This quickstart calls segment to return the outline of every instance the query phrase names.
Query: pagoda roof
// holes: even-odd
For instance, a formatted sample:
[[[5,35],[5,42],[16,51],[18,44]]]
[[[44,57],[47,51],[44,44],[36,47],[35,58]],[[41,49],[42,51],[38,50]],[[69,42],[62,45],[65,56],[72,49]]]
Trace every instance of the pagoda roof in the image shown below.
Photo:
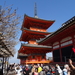
[[[50,46],[39,45],[29,44],[22,44],[20,50],[17,52],[26,54],[35,53],[46,53],[51,51],[52,47]]]
[[[22,26],[22,28],[26,28],[25,27],[29,29],[31,27],[39,27],[43,29],[47,29],[56,21],[54,20],[46,20],[38,18],[32,17],[30,17],[25,14]]]
[[[28,47],[37,48],[49,48],[49,49],[53,47],[49,46],[46,46],[42,45],[30,44],[21,44],[24,46],[30,48]]]
[[[49,40],[52,41],[52,37],[54,39],[55,37],[58,37],[58,35],[60,35],[59,37],[61,37],[62,34],[66,35],[66,34],[68,34],[69,32],[71,33],[71,32],[73,32],[74,29],[75,28],[75,16],[73,17],[69,20],[62,24],[62,27],[58,29],[58,30],[49,35],[48,36],[40,40],[37,40],[37,41],[39,44],[42,44],[45,43],[47,41],[48,42]],[[67,31],[68,33],[65,33]],[[65,34],[64,33],[65,33]],[[54,38],[53,37],[54,37]]]
[[[41,38],[45,38],[47,34],[48,35],[51,33],[47,32],[44,32],[31,30],[26,28],[24,28],[22,32],[22,34],[20,38],[20,41],[28,41],[32,38],[40,39]]]

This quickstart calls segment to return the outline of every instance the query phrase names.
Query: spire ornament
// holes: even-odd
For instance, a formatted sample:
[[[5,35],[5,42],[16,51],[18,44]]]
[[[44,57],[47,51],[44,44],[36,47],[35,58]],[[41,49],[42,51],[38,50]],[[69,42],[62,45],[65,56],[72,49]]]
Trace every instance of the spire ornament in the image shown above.
[[[37,7],[35,2],[34,11],[34,17],[37,18],[38,18],[37,13]]]

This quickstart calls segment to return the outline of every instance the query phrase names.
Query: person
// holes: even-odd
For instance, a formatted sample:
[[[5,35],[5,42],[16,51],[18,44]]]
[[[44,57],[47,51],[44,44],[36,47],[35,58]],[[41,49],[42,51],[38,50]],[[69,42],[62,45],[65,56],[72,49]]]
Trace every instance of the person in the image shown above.
[[[24,70],[23,73],[25,75],[29,75],[30,72],[29,65],[26,65]]]
[[[31,74],[34,75],[39,75],[38,70],[38,68],[35,68],[35,71]]]
[[[32,69],[31,70],[32,73],[35,72],[36,65],[33,65]]]
[[[16,75],[21,75],[22,73],[22,69],[19,64],[16,68],[15,66],[15,69],[17,73]]]
[[[63,75],[62,70],[58,64],[56,64],[57,69],[57,73],[59,73],[59,75],[62,75],[62,73]]]
[[[44,67],[40,73],[39,71],[39,75],[46,75],[46,73]]]
[[[7,74],[8,72],[11,68],[11,63],[7,69]]]
[[[69,59],[69,63],[71,68],[71,72],[70,75],[75,75],[75,66],[73,64],[71,59]]]
[[[41,68],[40,64],[38,64],[38,72],[41,72],[42,70],[42,66]]]
[[[14,66],[15,65],[11,65],[11,67],[7,74],[8,75],[16,75],[16,72]]]
[[[64,67],[63,71],[63,75],[70,75],[70,68],[68,64],[65,64]]]
[[[48,69],[46,69],[46,75],[51,75],[51,71]]]
[[[51,74],[54,75],[55,75],[55,66],[51,65]]]
[[[73,60],[69,59],[70,67],[71,65],[72,69],[75,69],[75,67],[72,63],[72,61]]]

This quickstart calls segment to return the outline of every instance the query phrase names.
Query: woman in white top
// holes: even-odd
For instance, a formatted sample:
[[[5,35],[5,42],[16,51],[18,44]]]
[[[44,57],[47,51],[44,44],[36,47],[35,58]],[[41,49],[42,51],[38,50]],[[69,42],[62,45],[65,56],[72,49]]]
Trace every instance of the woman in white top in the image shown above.
[[[22,75],[22,71],[21,73],[22,69],[20,66],[16,66],[18,67],[15,67],[15,69],[17,73],[16,75]]]
[[[59,65],[57,63],[56,65],[59,75],[63,75],[63,73]]]

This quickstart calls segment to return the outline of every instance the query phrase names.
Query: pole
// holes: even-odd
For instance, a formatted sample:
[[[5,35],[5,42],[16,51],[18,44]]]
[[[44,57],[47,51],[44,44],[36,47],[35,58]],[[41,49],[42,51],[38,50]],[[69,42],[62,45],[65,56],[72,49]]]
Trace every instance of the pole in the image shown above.
[[[64,56],[65,62],[66,65],[66,56]]]

